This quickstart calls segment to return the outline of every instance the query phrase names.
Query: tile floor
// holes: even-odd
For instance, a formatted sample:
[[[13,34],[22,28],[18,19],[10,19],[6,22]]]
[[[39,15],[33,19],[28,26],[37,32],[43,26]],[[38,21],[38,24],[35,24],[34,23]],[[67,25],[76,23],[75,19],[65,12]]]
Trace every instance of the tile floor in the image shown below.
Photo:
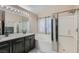
[[[35,48],[28,53],[55,53],[57,52],[53,51],[52,42],[51,44],[51,39],[49,39],[50,37],[42,35],[43,36],[38,35],[37,34],[36,39],[35,43],[36,41],[35,45],[36,43],[36,48]],[[47,38],[47,39],[46,40],[46,38]]]
[[[36,48],[32,50],[28,53],[43,53],[43,52]]]
[[[28,53],[57,53],[55,51],[45,52],[40,50],[36,48],[32,50]]]

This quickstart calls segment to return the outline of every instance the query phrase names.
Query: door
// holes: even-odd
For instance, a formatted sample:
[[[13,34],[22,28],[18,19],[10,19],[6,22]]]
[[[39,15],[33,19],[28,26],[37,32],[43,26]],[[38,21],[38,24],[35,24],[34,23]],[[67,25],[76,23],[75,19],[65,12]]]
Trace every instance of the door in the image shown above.
[[[59,45],[59,52],[67,52],[65,53],[69,52],[67,53],[71,52],[69,53],[73,52],[77,52],[77,31],[76,33],[77,27],[77,16],[75,11],[71,11],[73,12],[70,11],[69,12],[65,12],[58,15],[59,16],[58,19],[59,23],[58,21],[58,31]]]
[[[51,35],[53,46],[53,50],[57,52],[58,52],[58,19],[56,15],[54,16],[53,17],[51,21]]]

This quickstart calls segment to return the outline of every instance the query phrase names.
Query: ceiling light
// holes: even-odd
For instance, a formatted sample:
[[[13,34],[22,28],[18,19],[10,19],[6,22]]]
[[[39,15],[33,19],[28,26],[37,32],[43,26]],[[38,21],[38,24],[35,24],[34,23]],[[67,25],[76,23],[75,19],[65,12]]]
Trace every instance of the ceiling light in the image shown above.
[[[28,16],[29,14],[27,12],[19,10],[20,9],[15,9],[7,6],[1,5],[0,6],[0,7],[6,11],[9,11],[7,12],[11,13],[23,16]],[[6,9],[8,10],[5,10]]]

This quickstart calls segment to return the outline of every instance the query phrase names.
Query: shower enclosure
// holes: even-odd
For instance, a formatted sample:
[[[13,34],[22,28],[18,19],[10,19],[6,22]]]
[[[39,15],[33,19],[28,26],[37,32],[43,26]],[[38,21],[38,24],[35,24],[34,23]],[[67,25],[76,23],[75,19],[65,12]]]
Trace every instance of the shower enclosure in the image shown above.
[[[67,53],[72,52],[77,52],[77,30],[76,32],[77,28],[77,11],[75,10],[69,10],[71,11],[64,12],[59,14],[58,18],[59,20],[59,28],[58,32],[59,32],[58,36],[59,40],[59,52],[67,52],[65,53],[69,52]]]
[[[52,31],[53,35],[52,37],[53,37],[52,41],[53,39],[53,46],[55,51],[63,53],[75,53],[79,52],[79,11],[76,9],[74,9],[72,10],[65,11],[61,12],[55,14],[59,15],[57,17],[53,17],[53,22],[56,24],[53,24],[53,33]]]

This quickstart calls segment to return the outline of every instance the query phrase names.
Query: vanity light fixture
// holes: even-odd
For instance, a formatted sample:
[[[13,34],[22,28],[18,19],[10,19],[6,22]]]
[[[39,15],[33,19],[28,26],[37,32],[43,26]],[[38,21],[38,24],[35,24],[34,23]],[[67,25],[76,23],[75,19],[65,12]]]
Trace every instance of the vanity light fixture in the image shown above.
[[[18,11],[19,13],[19,10]]]
[[[0,7],[1,9],[10,13],[12,13],[24,16],[29,16],[29,13],[24,11],[22,11],[18,9],[13,8],[8,6],[2,5],[0,5]]]
[[[16,10],[16,12],[19,12],[19,10]]]
[[[4,6],[5,5],[1,5],[2,9]]]
[[[16,8],[14,11],[16,12]]]
[[[10,8],[11,11],[15,9]]]

